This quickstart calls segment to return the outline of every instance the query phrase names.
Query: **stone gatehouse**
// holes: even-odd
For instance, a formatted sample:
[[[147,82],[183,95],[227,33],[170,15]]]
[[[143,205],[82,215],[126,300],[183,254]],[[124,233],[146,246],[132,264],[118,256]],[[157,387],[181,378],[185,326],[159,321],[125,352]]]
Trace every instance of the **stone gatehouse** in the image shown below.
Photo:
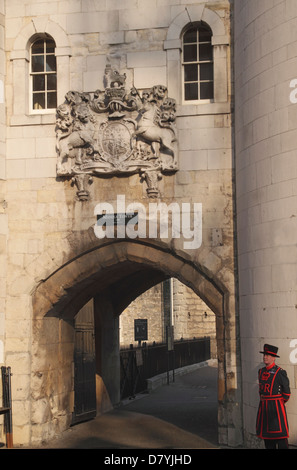
[[[290,342],[294,337],[293,311],[295,307],[294,256],[288,252],[294,241],[293,199],[296,164],[292,156],[295,145],[295,108],[288,100],[289,81],[294,79],[294,27],[286,28],[287,22],[297,22],[293,2],[258,2],[223,0],[119,0],[69,1],[5,0],[0,3],[0,251],[0,363],[11,366],[13,373],[13,416],[15,445],[23,446],[52,438],[71,425],[75,400],[74,359],[75,319],[79,311],[92,300],[94,307],[96,405],[98,414],[119,402],[119,323],[121,314],[136,299],[151,288],[174,277],[202,300],[215,317],[215,334],[218,363],[218,442],[232,446],[253,441],[257,397],[256,372],[261,360],[258,353],[264,341],[279,343],[283,362],[290,374],[293,404],[295,395],[295,368],[289,360]],[[272,25],[278,24],[277,45],[267,32],[273,14]],[[297,439],[294,407],[289,409],[293,441]],[[278,218],[284,222],[271,242],[270,237]],[[288,61],[286,72],[279,73],[281,61]],[[273,327],[266,318],[268,310],[274,317]],[[281,165],[283,155],[290,165],[288,170]],[[287,323],[281,322],[279,308],[283,310]],[[262,45],[254,47],[253,33]],[[190,317],[181,319],[193,328]],[[266,56],[264,46],[270,45]]]

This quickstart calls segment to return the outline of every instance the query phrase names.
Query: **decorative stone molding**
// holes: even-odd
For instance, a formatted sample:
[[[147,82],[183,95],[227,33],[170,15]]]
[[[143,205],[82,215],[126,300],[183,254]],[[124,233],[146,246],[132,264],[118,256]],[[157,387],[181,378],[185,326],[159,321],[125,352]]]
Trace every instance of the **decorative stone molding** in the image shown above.
[[[146,91],[141,96],[135,86],[128,91],[125,86],[126,75],[118,72],[107,65],[105,73],[105,91],[97,90],[91,93],[82,93],[75,91],[69,91],[65,97],[65,102],[57,108],[56,132],[57,142],[57,176],[71,179],[78,187],[77,198],[85,201],[89,196],[88,185],[91,181],[90,177],[129,175],[139,173],[142,180],[147,182],[147,197],[159,197],[158,181],[165,174],[177,172],[177,142],[175,126],[176,101],[168,97],[167,88],[162,85],[157,85]]]

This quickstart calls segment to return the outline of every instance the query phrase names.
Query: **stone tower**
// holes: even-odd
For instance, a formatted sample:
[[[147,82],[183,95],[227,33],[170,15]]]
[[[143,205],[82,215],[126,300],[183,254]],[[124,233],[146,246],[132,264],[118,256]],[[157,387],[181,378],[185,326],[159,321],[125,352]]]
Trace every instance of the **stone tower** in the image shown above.
[[[235,137],[239,281],[239,300],[243,386],[243,402],[244,430],[247,441],[255,434],[255,418],[258,401],[257,372],[262,360],[260,353],[264,343],[278,345],[280,358],[277,363],[287,370],[291,385],[292,396],[287,406],[290,429],[290,444],[296,444],[297,433],[296,404],[296,356],[294,352],[297,327],[296,313],[297,295],[296,233],[297,229],[296,206],[297,179],[296,136],[297,115],[296,92],[297,62],[296,45],[297,7],[296,2],[286,0],[275,2],[267,1],[235,0],[235,33],[234,37],[235,57]]]

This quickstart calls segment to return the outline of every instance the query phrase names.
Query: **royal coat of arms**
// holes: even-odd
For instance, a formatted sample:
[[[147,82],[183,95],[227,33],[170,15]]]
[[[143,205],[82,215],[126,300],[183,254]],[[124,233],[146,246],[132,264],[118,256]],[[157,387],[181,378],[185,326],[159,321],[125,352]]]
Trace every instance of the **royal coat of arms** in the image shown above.
[[[128,175],[139,173],[143,181],[147,182],[147,193],[149,197],[159,197],[158,182],[162,175],[177,172],[177,142],[175,126],[176,106],[175,100],[168,97],[167,88],[161,85],[156,85],[149,90],[143,91],[141,96],[137,89],[133,87],[127,92],[125,74],[121,74],[107,66],[105,75],[106,85],[104,91],[98,90],[92,93],[84,93],[73,91],[68,92],[65,97],[65,102],[57,108],[56,134],[57,138],[57,173],[59,177],[71,178],[78,188],[77,195],[80,200],[87,200],[89,196],[87,186],[94,176],[111,176]]]

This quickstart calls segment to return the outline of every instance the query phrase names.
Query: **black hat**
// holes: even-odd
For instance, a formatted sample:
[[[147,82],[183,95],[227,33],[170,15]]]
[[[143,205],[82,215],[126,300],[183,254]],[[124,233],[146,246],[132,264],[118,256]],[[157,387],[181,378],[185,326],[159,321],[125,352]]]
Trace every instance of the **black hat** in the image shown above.
[[[278,349],[277,347],[272,345],[266,344],[264,344],[264,351],[260,351],[260,353],[267,354],[276,357],[281,357],[277,355]]]

